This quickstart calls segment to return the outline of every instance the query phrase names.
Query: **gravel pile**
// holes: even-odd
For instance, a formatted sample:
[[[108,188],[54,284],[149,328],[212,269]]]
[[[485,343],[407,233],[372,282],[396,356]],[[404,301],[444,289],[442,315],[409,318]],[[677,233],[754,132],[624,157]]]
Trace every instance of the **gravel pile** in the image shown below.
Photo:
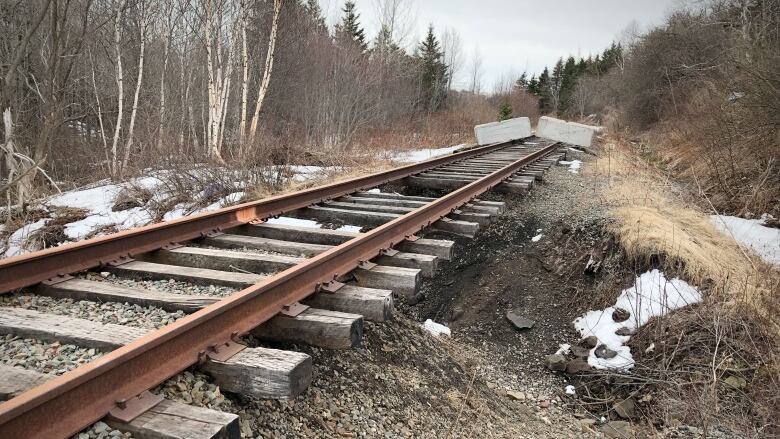
[[[100,273],[87,273],[84,277],[90,280],[107,282],[128,287],[162,292],[176,294],[214,296],[225,297],[239,290],[232,287],[208,285],[208,286],[179,281],[173,279],[159,280],[137,280],[119,277],[109,272],[102,272]]]
[[[51,343],[39,340],[21,338],[9,335],[0,338],[0,362],[7,365],[35,371],[42,373],[60,375],[90,361],[100,357],[103,353],[94,349],[88,349],[69,344]]]
[[[72,439],[133,439],[131,433],[124,433],[118,430],[113,429],[103,422],[99,421],[91,426],[90,428],[72,437]]]
[[[56,299],[49,297],[24,294],[12,294],[0,297],[0,305],[4,306],[17,307],[41,312],[66,316],[104,323],[118,324],[149,329],[156,329],[174,322],[185,315],[183,311],[169,312],[157,307],[144,307],[127,303],[111,302],[102,303],[87,301],[78,301],[66,298]]]
[[[462,350],[460,345],[445,338],[437,339],[421,329],[420,324],[399,315],[394,321],[384,324],[366,323],[362,348],[340,351],[319,349],[303,346],[280,346],[306,352],[313,356],[314,382],[301,397],[291,401],[253,401],[228,395],[242,420],[242,431],[245,437],[382,437],[386,438],[417,437],[445,437],[450,430],[452,438],[495,437],[537,437],[560,438],[579,437],[580,427],[578,421],[564,412],[556,402],[541,403],[534,397],[521,401],[491,387],[478,364],[471,359],[471,353]]]
[[[210,382],[211,379],[205,374],[195,371],[185,371],[173,377],[162,384],[151,392],[163,396],[168,399],[196,406],[216,409],[220,409],[225,403],[225,399],[218,387]]]

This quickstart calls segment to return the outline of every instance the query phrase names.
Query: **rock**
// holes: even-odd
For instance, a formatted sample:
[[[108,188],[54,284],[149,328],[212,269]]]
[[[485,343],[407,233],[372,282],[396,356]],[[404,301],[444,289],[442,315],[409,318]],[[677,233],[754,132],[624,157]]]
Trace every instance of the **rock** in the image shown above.
[[[528,329],[532,328],[535,324],[535,322],[525,317],[521,316],[517,314],[513,311],[508,311],[506,317],[516,328],[521,330],[524,329]]]
[[[605,345],[603,344],[601,345],[600,345],[595,349],[594,354],[599,358],[605,359],[609,359],[613,358],[617,356],[617,352],[610,349]]]
[[[451,321],[455,321],[459,319],[463,316],[464,312],[463,309],[459,308],[456,308],[452,310]]]
[[[598,343],[598,338],[595,336],[591,335],[583,338],[579,341],[579,345],[585,348],[591,349],[596,347]]]
[[[723,382],[733,389],[744,389],[747,385],[747,381],[743,378],[735,375],[731,375],[723,380]]]
[[[593,431],[591,427],[593,427],[596,422],[594,419],[585,418],[583,419],[579,419],[579,423],[583,432],[586,433],[593,433]]]
[[[630,423],[625,421],[611,421],[601,426],[600,430],[606,437],[620,439],[634,438],[634,432],[632,427]]]
[[[616,336],[617,335],[622,336],[632,336],[634,333],[634,331],[627,327],[622,327],[615,331]]]
[[[635,403],[633,398],[628,398],[615,404],[614,404],[613,408],[618,415],[622,418],[627,419],[636,419],[636,408]]]
[[[618,323],[623,322],[629,319],[631,314],[630,313],[630,312],[624,309],[620,308],[616,308],[612,313],[612,317],[613,321],[618,322]]]
[[[539,407],[542,408],[548,408],[550,404],[550,401],[546,399],[539,401]]]
[[[524,392],[516,391],[507,391],[506,394],[510,398],[518,401],[522,401],[526,400],[526,396]]]
[[[547,355],[545,363],[547,368],[554,371],[565,371],[567,366],[567,362],[566,358],[562,355],[558,354]]]
[[[580,358],[585,358],[589,357],[590,349],[579,346],[575,346],[571,348],[571,352],[575,357]]]
[[[591,368],[589,364],[585,360],[577,358],[579,359],[570,360],[566,366],[566,373],[571,374],[577,374],[589,371]]]

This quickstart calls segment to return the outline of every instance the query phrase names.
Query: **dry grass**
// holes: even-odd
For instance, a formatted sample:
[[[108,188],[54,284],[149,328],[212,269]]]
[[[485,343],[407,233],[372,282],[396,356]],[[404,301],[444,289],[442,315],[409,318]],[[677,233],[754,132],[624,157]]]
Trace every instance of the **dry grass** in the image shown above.
[[[614,137],[605,142],[603,153],[588,172],[607,178],[608,183],[602,194],[616,221],[610,229],[630,259],[647,264],[659,258],[679,267],[688,279],[697,283],[711,282],[715,288],[711,290],[725,292],[728,300],[748,303],[758,308],[767,299],[772,281],[771,277],[777,275],[777,271],[731,239],[718,231],[711,223],[708,212],[696,206],[695,200],[688,197],[660,171],[645,161],[634,147],[621,139]]]
[[[645,159],[636,147],[618,136],[611,136],[605,141],[602,154],[586,172],[605,182],[601,195],[613,219],[609,231],[620,245],[626,258],[622,263],[637,270],[658,266],[701,287],[705,294],[703,304],[677,311],[663,318],[654,319],[631,338],[630,345],[637,362],[629,375],[609,372],[591,374],[584,383],[589,395],[585,400],[594,409],[609,413],[614,402],[631,396],[638,401],[638,410],[653,424],[663,427],[682,424],[698,426],[705,429],[721,424],[752,437],[775,437],[780,431],[776,416],[780,407],[780,347],[776,340],[780,333],[780,299],[777,295],[779,271],[715,229],[710,220],[711,204],[699,194],[689,194]]]

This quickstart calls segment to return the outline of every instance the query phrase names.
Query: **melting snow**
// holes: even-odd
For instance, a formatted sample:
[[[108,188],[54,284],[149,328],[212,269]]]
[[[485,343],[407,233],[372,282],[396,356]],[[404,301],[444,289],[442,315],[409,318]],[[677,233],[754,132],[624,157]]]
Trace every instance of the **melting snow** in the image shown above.
[[[461,144],[456,146],[434,149],[424,149],[412,151],[406,151],[393,154],[392,158],[397,161],[410,163],[424,161],[439,156],[451,154],[459,149],[463,148],[467,144]]]
[[[25,247],[25,242],[29,235],[42,228],[49,219],[45,218],[24,226],[15,231],[8,239],[8,247],[5,253],[6,257],[16,256],[27,252],[28,251]]]
[[[764,220],[749,220],[731,216],[715,215],[711,215],[710,220],[719,231],[724,234],[731,237],[739,243],[749,248],[765,260],[776,265],[780,265],[780,229],[772,228],[764,226]]]
[[[576,390],[574,386],[572,385],[567,385],[565,388],[565,393],[568,395],[576,395]]]
[[[647,323],[653,317],[666,315],[668,312],[702,301],[701,294],[696,288],[677,278],[668,281],[663,273],[656,269],[637,276],[634,287],[623,290],[614,305],[601,311],[590,311],[573,321],[575,328],[583,338],[592,335],[596,336],[600,343],[619,354],[610,360],[596,357],[592,349],[589,355],[588,362],[593,368],[626,370],[634,366],[634,361],[629,347],[624,345],[631,337],[614,334],[620,328],[627,328],[633,331]],[[626,321],[618,323],[613,321],[612,314],[617,307],[629,311],[631,317]]]
[[[426,330],[434,336],[438,336],[443,334],[451,337],[451,330],[446,326],[435,322],[428,318],[422,325],[425,330]]]
[[[558,162],[562,165],[566,165],[569,169],[569,172],[573,173],[578,174],[582,164],[583,163],[579,160],[574,160],[570,161],[562,161]]]
[[[297,227],[322,228],[322,225],[316,221],[282,216],[278,218],[272,218],[266,221],[268,224],[272,224],[292,226]],[[334,230],[359,233],[361,229],[361,226],[345,225]]]
[[[541,240],[541,238],[545,235],[541,234],[539,234],[533,237],[532,237],[531,241],[533,242],[537,242]]]

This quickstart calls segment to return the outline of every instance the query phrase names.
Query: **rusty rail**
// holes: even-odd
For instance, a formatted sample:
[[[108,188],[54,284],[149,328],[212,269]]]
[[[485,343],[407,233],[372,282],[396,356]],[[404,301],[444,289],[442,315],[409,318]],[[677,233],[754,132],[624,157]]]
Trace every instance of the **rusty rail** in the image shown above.
[[[356,268],[361,261],[366,261],[445,216],[511,176],[514,171],[558,148],[555,144],[533,153],[489,175],[407,214],[301,263],[141,338],[100,358],[28,391],[0,406],[0,437],[50,438],[70,436],[106,415],[118,401],[126,400],[156,385],[197,362],[210,347],[223,343],[249,331],[278,313],[284,305],[298,301],[317,291],[320,286]],[[247,208],[254,209],[256,204],[250,204]]]
[[[251,221],[264,220],[294,210],[413,175],[444,164],[488,153],[506,147],[509,143],[499,143],[469,150],[382,172],[303,190],[291,194],[276,196],[170,221],[140,227],[105,236],[77,242],[32,253],[0,260],[0,293],[36,284],[55,277],[92,268],[126,257],[159,249],[168,244],[195,239],[212,232],[246,224]]]

